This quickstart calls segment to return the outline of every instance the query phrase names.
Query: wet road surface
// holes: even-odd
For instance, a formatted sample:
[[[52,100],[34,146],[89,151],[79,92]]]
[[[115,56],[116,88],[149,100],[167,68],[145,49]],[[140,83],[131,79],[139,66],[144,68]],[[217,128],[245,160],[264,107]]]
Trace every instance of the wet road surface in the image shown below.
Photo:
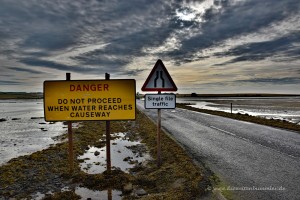
[[[179,142],[196,161],[203,162],[226,183],[226,188],[215,188],[222,190],[231,190],[236,199],[299,199],[300,193],[300,133],[293,132],[226,118],[180,109],[173,110],[162,110],[162,128],[166,130],[169,134]],[[144,109],[144,102],[137,100],[137,107],[149,116],[153,120],[157,120],[157,110]]]

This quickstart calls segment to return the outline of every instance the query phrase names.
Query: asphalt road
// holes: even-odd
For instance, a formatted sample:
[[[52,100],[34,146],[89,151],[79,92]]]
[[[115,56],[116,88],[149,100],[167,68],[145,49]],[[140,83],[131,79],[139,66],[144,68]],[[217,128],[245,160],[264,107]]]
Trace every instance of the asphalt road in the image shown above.
[[[300,199],[300,134],[288,131],[236,120],[181,109],[173,110],[162,110],[162,128],[166,130],[169,134],[179,142],[196,161],[204,163],[226,183],[226,187],[214,188],[221,190],[230,190],[236,199],[276,199],[280,200],[284,199],[293,200]],[[157,110],[144,110],[144,102],[137,100],[137,107],[155,121],[157,118]]]

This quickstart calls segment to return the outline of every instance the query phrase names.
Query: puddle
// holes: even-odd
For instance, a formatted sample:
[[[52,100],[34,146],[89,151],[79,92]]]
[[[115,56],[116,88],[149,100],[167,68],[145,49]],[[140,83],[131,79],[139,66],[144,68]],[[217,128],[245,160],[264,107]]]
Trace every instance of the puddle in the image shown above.
[[[94,190],[96,191],[83,187],[76,187],[75,189],[75,193],[81,197],[80,199],[86,200],[84,199],[89,199],[114,200],[120,200],[122,199],[121,194],[122,196],[122,192],[118,190],[112,190],[112,189],[100,191]],[[41,200],[45,198],[46,196],[46,195],[39,192],[38,192],[30,197],[36,200]],[[66,187],[61,190],[62,192],[67,191],[71,191],[71,189],[67,187]],[[49,195],[53,194],[52,192],[48,192],[47,195]]]
[[[129,141],[126,137],[126,133],[117,133],[111,135],[118,138],[111,140],[111,157],[112,167],[116,168],[120,168],[123,172],[129,172],[129,169],[134,167],[135,165],[144,161],[149,158],[149,154],[146,153],[145,145],[144,145],[137,141]],[[85,161],[80,164],[81,169],[87,173],[92,174],[96,174],[104,172],[106,169],[106,146],[101,148],[94,147],[90,147],[83,155],[77,158]]]
[[[98,199],[105,200],[103,199],[112,200],[120,200],[122,199],[121,194],[122,196],[122,192],[118,190],[111,190],[95,191],[82,187],[76,187],[75,192],[76,194],[81,196],[81,199]]]
[[[47,194],[41,194],[43,193],[38,192],[33,195],[31,195],[31,198],[35,200],[41,200],[45,198],[46,196],[47,195],[52,195],[53,193],[49,191],[50,192],[45,193]]]
[[[146,149],[145,145],[138,141],[130,141],[128,138],[126,133],[117,133],[115,134],[111,134],[111,137],[116,139],[111,140],[111,159],[113,168],[120,168],[122,171],[127,172],[137,164],[139,164],[151,158]],[[88,149],[83,155],[77,158],[81,160],[84,160],[84,162],[80,164],[81,169],[87,173],[92,174],[98,174],[104,172],[106,169],[106,147],[98,148],[93,146]],[[96,190],[91,190],[87,188],[78,186],[74,188],[69,188],[68,186],[61,189],[61,191],[68,191],[72,190],[83,199],[98,199],[117,200],[122,199],[122,191],[112,189],[100,191]],[[45,194],[38,192],[31,196],[36,200],[40,200],[44,198],[49,194],[54,194],[50,191]]]

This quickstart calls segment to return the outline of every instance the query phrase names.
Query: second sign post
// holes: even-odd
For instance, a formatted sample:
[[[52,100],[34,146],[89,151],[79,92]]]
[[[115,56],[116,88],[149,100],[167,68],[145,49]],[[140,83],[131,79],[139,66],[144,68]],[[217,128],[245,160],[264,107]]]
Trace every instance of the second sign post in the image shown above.
[[[176,96],[173,94],[161,94],[161,92],[166,91],[177,91],[177,88],[175,84],[163,63],[160,59],[159,59],[150,73],[143,86],[141,91],[155,92],[157,90],[158,94],[145,94],[145,109],[158,109],[157,128],[157,166],[160,167],[162,163],[161,154],[161,133],[160,135],[161,129],[161,109],[174,109],[176,106]]]

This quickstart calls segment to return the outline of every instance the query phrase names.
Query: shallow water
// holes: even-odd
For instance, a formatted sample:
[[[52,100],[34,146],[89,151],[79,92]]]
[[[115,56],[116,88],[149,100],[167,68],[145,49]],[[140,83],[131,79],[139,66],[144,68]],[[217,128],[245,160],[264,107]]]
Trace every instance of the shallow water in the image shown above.
[[[43,149],[49,147],[49,145],[56,143],[53,137],[63,134],[66,127],[61,122],[51,123],[44,121],[43,102],[42,100],[0,100],[0,119],[4,118],[6,121],[0,122],[0,165],[5,163],[11,159],[17,157],[21,155],[26,155]]]
[[[192,107],[200,108],[204,109],[221,111],[231,113],[231,102],[232,104],[232,112],[235,113],[248,114],[254,116],[258,116],[263,117],[269,119],[278,119],[288,121],[293,123],[300,124],[300,97],[273,97],[275,98],[267,97],[269,98],[263,97],[265,98],[178,98],[177,101],[179,103],[189,103],[193,104]]]
[[[111,162],[112,168],[119,168],[125,172],[129,172],[129,169],[134,167],[138,163],[142,162],[149,158],[149,154],[143,153],[141,155],[141,152],[132,150],[133,149],[139,148],[139,144],[143,146],[139,141],[131,141],[126,138],[126,133],[116,133],[111,135],[117,139],[111,140]],[[82,159],[85,161],[80,164],[81,169],[87,173],[92,174],[96,174],[104,172],[106,169],[106,146],[99,148],[92,146],[81,156],[78,157],[78,159]]]
[[[89,198],[93,199],[114,200],[120,200],[122,199],[121,194],[122,196],[122,192],[118,190],[110,190],[98,191],[94,191],[84,187],[76,187],[75,192],[77,195],[81,196],[81,199],[85,199],[84,200]]]
[[[110,190],[97,191],[96,189],[96,191],[83,187],[76,187],[73,191],[78,195],[82,197],[79,199],[85,200],[91,198],[89,199],[112,200],[120,200],[122,199],[121,194],[122,196],[122,191],[109,189]],[[43,194],[39,192],[31,196],[33,199],[37,200],[41,200],[45,198],[46,196],[46,194]],[[71,191],[72,189],[68,188],[70,187],[68,187],[62,188],[61,192],[67,191]],[[50,191],[47,194],[51,195],[54,193]]]

